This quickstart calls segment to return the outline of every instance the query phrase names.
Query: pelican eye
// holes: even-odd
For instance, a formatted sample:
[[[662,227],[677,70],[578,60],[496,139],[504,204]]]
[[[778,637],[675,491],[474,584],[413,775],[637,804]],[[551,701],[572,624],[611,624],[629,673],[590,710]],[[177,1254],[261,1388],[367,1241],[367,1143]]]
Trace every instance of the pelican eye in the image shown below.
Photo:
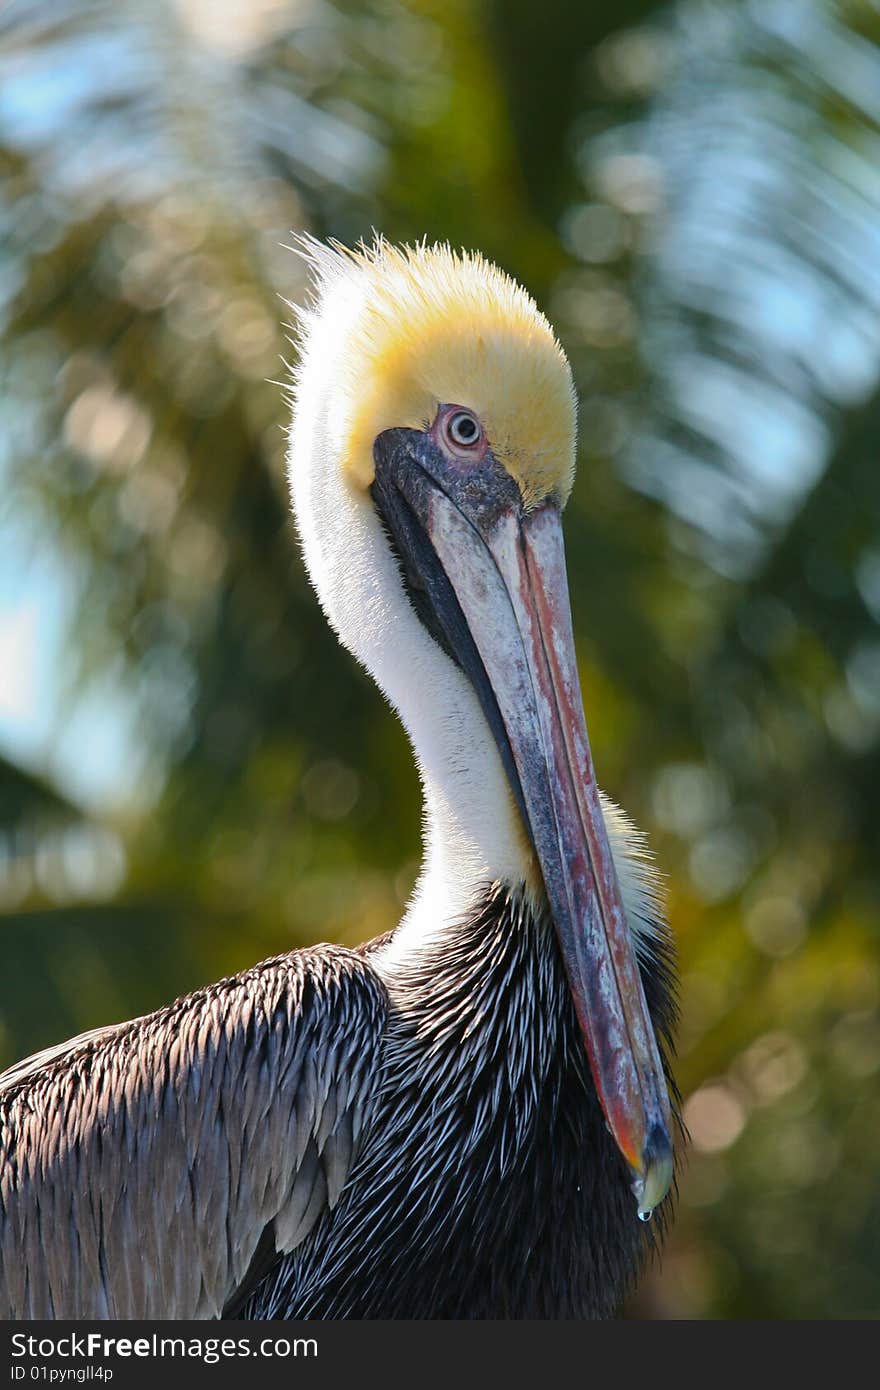
[[[455,447],[467,449],[476,446],[482,439],[482,430],[479,420],[470,412],[466,410],[457,410],[448,419],[446,423],[446,431],[448,439]]]

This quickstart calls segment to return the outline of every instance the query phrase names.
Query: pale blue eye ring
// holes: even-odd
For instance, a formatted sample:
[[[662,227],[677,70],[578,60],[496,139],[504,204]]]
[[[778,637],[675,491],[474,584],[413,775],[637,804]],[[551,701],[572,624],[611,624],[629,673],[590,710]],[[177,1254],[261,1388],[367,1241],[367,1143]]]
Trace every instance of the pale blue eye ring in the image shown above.
[[[458,448],[471,448],[479,443],[482,435],[481,427],[477,418],[470,412],[466,410],[459,410],[450,416],[447,426],[448,437]]]

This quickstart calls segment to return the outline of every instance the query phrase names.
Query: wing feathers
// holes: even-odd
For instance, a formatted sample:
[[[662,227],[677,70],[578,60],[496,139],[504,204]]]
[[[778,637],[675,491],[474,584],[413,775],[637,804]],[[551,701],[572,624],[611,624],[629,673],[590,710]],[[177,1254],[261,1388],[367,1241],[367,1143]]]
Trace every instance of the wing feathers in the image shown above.
[[[271,1242],[279,1253],[294,1249],[338,1200],[369,1120],[386,1007],[384,989],[364,958],[341,948],[323,947],[274,959],[137,1021],[84,1035],[62,1048],[52,1048],[0,1077],[0,1316],[24,1318],[216,1317],[271,1256]]]

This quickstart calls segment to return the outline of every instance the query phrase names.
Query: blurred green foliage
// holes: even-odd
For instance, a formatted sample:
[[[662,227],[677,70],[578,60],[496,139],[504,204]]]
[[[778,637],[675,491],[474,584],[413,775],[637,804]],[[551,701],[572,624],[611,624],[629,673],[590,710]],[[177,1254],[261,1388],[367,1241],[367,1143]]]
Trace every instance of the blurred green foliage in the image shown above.
[[[419,795],[411,755],[391,713],[328,632],[303,575],[284,501],[283,304],[304,294],[303,265],[282,245],[297,228],[352,241],[377,228],[393,239],[440,238],[481,249],[525,282],[554,319],[576,371],[581,400],[581,464],[566,526],[587,719],[603,784],[648,831],[665,875],[683,969],[680,1078],[693,1139],[672,1240],[630,1311],[634,1317],[875,1317],[880,1311],[880,903],[876,795],[880,771],[880,12],[866,0],[775,0],[771,5],[503,0],[180,0],[14,0],[0,15],[0,314],[3,322],[2,527],[61,566],[74,620],[55,710],[59,738],[91,691],[111,689],[134,731],[113,804],[84,804],[10,747],[0,775],[0,1063],[101,1022],[136,1014],[271,952],[322,937],[356,942],[394,924],[414,878],[419,851]],[[73,752],[86,766],[95,729],[84,721]]]

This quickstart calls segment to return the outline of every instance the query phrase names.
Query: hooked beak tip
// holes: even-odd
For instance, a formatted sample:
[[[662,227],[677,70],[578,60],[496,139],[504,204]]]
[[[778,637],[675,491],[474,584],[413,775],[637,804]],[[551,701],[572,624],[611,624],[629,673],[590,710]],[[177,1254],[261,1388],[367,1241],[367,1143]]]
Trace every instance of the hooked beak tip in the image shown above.
[[[672,1144],[665,1127],[656,1123],[650,1131],[643,1150],[641,1165],[633,1183],[633,1190],[638,1206],[640,1219],[647,1221],[656,1207],[664,1200],[672,1185],[674,1164]]]

